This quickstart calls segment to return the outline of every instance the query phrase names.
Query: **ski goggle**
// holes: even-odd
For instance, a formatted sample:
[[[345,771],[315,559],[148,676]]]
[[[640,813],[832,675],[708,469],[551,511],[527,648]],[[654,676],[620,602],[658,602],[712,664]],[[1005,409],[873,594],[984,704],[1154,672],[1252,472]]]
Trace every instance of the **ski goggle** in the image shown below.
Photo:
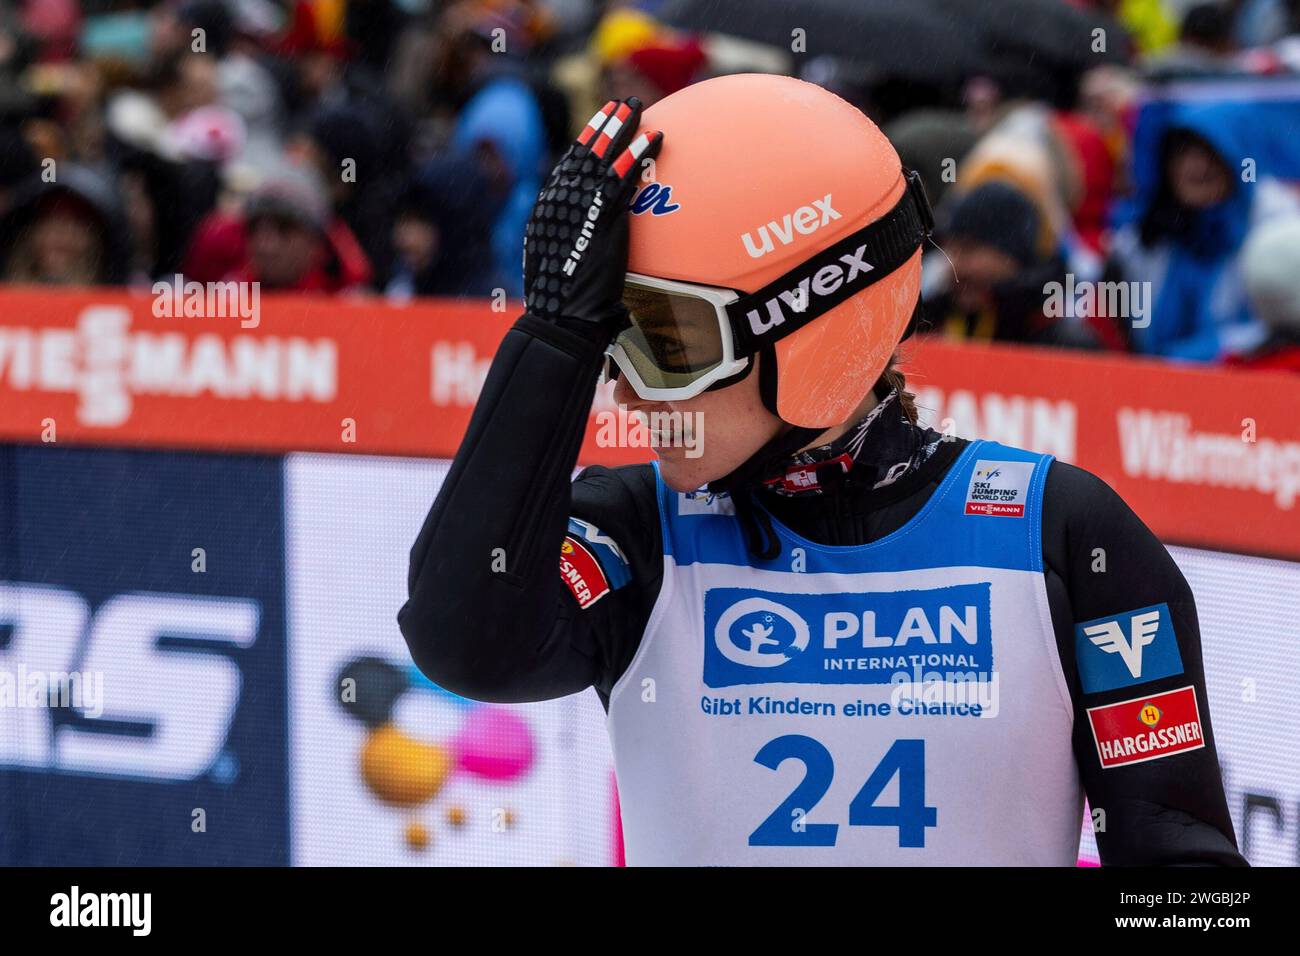
[[[740,293],[733,290],[627,273],[622,300],[629,313],[630,325],[624,329],[607,349],[603,380],[611,380],[621,373],[641,398],[661,401],[688,399],[744,371],[750,362],[748,356],[737,354],[726,307],[740,298]]]
[[[753,293],[741,293],[731,289],[626,273],[622,299],[631,320],[607,349],[603,377],[607,382],[621,373],[641,398],[654,401],[687,401],[712,387],[725,387],[748,371],[751,356],[794,332],[886,276],[907,261],[930,235],[934,222],[918,173],[904,171],[906,188],[895,206],[885,216],[846,236]]]

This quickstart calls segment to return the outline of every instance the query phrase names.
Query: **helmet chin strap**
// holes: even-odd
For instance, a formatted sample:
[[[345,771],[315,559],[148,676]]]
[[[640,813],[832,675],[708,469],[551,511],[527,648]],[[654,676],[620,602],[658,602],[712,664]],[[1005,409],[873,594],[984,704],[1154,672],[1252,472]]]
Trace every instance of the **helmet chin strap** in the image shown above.
[[[789,425],[763,445],[733,471],[706,486],[711,493],[730,493],[745,534],[749,550],[762,560],[774,560],[780,553],[780,541],[773,529],[767,511],[756,505],[751,492],[756,484],[800,450],[811,445],[834,426],[812,428]],[[764,406],[777,416],[777,361],[774,345],[768,344],[758,352],[759,390]],[[919,300],[903,339],[912,334],[921,315],[921,306]]]
[[[724,492],[735,494],[756,480],[765,477],[769,470],[781,464],[796,452],[810,444],[830,428],[811,428],[787,425],[784,429],[757,450],[748,459],[727,475],[708,484],[708,490],[715,493]],[[766,345],[758,352],[759,392],[765,408],[779,417],[777,410],[777,362],[774,346]]]
[[[828,429],[788,425],[730,473],[708,484],[708,490],[714,493],[725,492],[731,495],[750,551],[762,560],[771,560],[780,555],[780,541],[772,527],[770,518],[765,510],[757,506],[751,494],[751,487],[798,451],[807,446]],[[764,406],[776,415],[776,359],[774,347],[767,345],[759,353],[759,387]]]

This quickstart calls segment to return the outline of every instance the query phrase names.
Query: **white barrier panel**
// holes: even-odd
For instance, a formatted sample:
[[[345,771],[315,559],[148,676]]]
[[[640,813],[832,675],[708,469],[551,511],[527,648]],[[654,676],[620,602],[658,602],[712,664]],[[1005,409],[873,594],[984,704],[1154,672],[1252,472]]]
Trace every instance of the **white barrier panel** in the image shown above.
[[[408,552],[447,468],[445,463],[322,455],[294,455],[286,463],[292,863],[299,865],[607,865],[611,860],[612,775],[602,711],[594,691],[547,703],[505,707],[472,704],[431,687],[414,669],[394,616],[405,598]]]
[[[1195,594],[1202,638],[1212,723],[1238,842],[1253,865],[1294,866],[1300,863],[1300,564],[1184,548],[1170,549]]]

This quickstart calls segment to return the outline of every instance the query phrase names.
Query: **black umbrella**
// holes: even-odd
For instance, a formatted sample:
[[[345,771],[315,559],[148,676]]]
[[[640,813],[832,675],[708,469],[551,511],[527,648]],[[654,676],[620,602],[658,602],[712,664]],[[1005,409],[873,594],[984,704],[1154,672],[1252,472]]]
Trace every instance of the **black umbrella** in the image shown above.
[[[1080,69],[1103,63],[1127,60],[1131,52],[1126,32],[1112,19],[1101,12],[1074,7],[1061,0],[995,0],[991,2],[973,2],[969,0],[916,0],[933,13],[982,37],[987,55],[1010,62],[1022,58],[1026,68],[1033,68],[1035,58],[1044,57],[1052,65]],[[1098,51],[1097,29],[1104,30],[1104,51]]]
[[[800,53],[809,57],[830,56],[861,64],[880,74],[902,79],[939,82],[967,75],[980,67],[981,47],[978,34],[925,6],[924,0],[744,0],[669,0],[658,15],[671,25],[688,31],[724,33],[790,51],[796,30],[803,30],[804,48]]]

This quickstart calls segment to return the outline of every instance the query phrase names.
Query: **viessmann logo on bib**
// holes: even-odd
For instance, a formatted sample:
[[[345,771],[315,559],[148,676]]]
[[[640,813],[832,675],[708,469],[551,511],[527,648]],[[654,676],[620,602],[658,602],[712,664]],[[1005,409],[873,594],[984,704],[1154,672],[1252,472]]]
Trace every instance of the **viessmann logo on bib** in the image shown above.
[[[973,471],[966,498],[965,515],[972,515],[1023,517],[1027,498],[1027,492],[1033,470],[1033,463],[1025,462],[978,460]]]
[[[708,589],[704,601],[705,648],[703,680],[712,688],[759,683],[888,684],[900,672],[910,679],[919,671],[927,679],[972,679],[991,676],[993,663],[989,625],[989,583],[980,583],[925,590],[862,593],[796,594],[740,588]]]

